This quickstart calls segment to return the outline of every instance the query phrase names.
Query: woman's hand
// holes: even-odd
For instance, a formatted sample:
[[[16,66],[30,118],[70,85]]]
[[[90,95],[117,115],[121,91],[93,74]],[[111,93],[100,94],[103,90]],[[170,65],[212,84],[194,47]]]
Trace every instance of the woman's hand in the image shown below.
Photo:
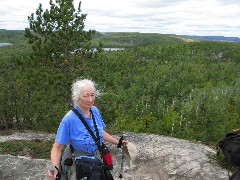
[[[117,145],[118,148],[121,148],[122,144],[124,146],[128,144],[128,140],[126,140],[124,136],[121,136],[121,138],[119,140],[115,138],[109,134],[108,134],[104,129],[103,134],[104,141],[109,142],[109,143]]]
[[[122,146],[126,146],[128,144],[128,140],[126,140],[124,136],[121,136],[117,145],[117,148],[121,148]]]
[[[128,145],[128,140],[122,140],[122,145],[124,146]]]
[[[58,173],[57,169],[53,167],[54,168],[50,168],[47,172],[47,176],[48,180],[55,180]]]

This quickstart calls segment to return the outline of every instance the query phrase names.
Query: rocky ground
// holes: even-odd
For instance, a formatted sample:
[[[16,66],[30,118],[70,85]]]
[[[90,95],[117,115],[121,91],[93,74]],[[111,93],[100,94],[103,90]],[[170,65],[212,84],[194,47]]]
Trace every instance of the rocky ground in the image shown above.
[[[142,133],[138,134],[132,133],[126,133],[128,140],[135,144],[138,152],[137,156],[133,162],[133,165],[131,169],[124,165],[123,176],[122,180],[228,180],[228,171],[217,166],[217,164],[212,160],[215,155],[215,151],[208,147],[198,143],[194,143],[184,140],[163,136]],[[50,164],[50,160],[36,159],[32,159],[28,157],[20,156],[0,155],[0,179],[9,180],[46,180],[46,171]],[[20,133],[15,133],[11,135],[0,136],[0,141],[5,141],[13,139],[53,139],[55,134],[49,134],[34,132],[28,132],[26,133],[22,132]],[[121,151],[114,146],[108,145],[113,155],[114,168],[113,173],[115,180],[120,179],[119,176],[120,167]]]

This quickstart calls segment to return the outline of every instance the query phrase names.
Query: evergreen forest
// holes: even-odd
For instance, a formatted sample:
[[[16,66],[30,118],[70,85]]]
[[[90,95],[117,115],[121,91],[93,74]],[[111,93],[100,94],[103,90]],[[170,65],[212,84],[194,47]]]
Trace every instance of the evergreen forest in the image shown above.
[[[240,114],[240,43],[234,42],[212,41],[197,41],[174,35],[139,33],[96,33],[92,41],[92,47],[96,47],[98,43],[103,47],[115,47],[124,48],[124,50],[114,51],[99,50],[84,54],[73,52],[69,60],[71,68],[66,74],[66,60],[60,56],[59,61],[49,61],[44,58],[32,56],[32,51],[24,36],[24,31],[0,30],[0,42],[12,43],[12,46],[0,46],[0,130],[34,130],[52,132],[56,132],[60,121],[70,107],[71,99],[71,84],[78,78],[88,78],[93,80],[97,83],[97,87],[101,92],[101,96],[97,98],[95,104],[100,110],[109,131],[114,132],[126,131],[152,133],[186,139],[212,145],[217,143],[228,131],[239,128]]]

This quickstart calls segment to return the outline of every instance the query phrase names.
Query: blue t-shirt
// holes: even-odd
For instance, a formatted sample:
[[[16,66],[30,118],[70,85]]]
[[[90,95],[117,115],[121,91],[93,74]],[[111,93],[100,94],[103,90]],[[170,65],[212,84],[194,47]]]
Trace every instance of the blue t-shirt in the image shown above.
[[[57,132],[55,141],[61,144],[67,145],[70,142],[75,150],[82,152],[92,153],[97,150],[97,146],[94,140],[84,125],[75,113],[71,110],[63,117],[63,118],[60,124]],[[104,142],[103,141],[103,131],[106,127],[100,114],[99,110],[94,106],[92,106],[91,109],[94,115],[99,133],[100,139],[100,143]],[[76,105],[74,109],[77,109],[86,121],[92,131],[93,131],[95,135],[96,137],[96,133],[92,117],[90,118],[86,118],[81,111]]]

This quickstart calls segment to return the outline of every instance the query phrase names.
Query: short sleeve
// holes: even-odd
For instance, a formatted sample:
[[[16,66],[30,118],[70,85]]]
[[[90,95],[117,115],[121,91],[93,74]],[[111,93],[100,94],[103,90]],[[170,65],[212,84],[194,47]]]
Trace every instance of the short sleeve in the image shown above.
[[[60,124],[57,132],[55,141],[59,143],[60,144],[68,145],[67,144],[69,143],[70,135],[70,127],[66,117],[64,117],[61,122]]]

